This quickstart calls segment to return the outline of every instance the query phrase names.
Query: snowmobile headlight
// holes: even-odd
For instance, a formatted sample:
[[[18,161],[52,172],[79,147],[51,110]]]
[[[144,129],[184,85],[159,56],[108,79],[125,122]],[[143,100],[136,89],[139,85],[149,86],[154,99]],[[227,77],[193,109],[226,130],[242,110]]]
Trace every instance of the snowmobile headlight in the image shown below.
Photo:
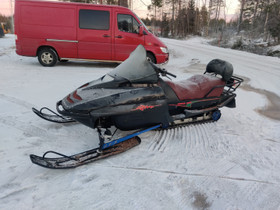
[[[160,48],[162,52],[167,54],[168,53],[168,49],[165,47],[160,47]]]

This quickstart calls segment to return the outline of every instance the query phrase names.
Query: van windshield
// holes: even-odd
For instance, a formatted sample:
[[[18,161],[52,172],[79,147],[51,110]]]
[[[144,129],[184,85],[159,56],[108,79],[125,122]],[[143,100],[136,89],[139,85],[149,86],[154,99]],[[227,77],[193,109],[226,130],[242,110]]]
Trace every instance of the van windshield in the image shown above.
[[[141,45],[138,45],[138,46],[130,55],[128,59],[127,59],[122,63],[110,72],[109,71],[108,75],[114,78],[123,78],[130,81],[132,83],[156,83],[158,79],[158,76],[151,64],[147,61],[146,56],[146,52],[145,48]]]

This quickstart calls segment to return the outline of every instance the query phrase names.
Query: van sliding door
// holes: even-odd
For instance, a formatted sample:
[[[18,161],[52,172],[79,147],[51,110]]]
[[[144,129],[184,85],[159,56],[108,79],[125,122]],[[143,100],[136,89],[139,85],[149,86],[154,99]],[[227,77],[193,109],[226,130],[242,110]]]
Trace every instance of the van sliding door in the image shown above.
[[[112,60],[112,32],[110,24],[111,22],[111,8],[96,8],[90,9],[93,7],[87,6],[80,6],[78,10],[79,14],[78,40],[78,57],[81,59],[107,60]]]

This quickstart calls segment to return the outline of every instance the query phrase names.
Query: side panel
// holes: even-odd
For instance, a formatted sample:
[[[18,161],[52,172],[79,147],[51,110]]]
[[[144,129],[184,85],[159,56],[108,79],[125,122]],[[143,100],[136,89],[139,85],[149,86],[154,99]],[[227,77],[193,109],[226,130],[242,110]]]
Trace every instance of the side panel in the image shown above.
[[[21,55],[36,56],[36,53],[39,46],[45,45],[54,47],[60,57],[77,57],[76,17],[76,6],[49,2],[38,2],[16,1],[15,12],[15,31],[17,35],[17,39],[16,43],[17,47],[17,53]]]
[[[105,7],[101,8],[99,7],[79,6],[77,11],[77,15],[79,20],[78,29],[78,58],[83,59],[109,60],[113,59],[112,58],[112,34],[111,23],[112,21],[111,8],[107,8]]]
[[[132,108],[130,113],[114,116],[112,118],[116,127],[122,130],[130,130],[148,127],[151,126],[158,124],[162,124],[163,127],[168,126],[168,125],[171,121],[171,119],[169,115],[168,108],[167,104],[165,100],[155,100],[157,101],[152,101],[144,103],[131,105],[132,106],[131,109]],[[127,107],[128,110],[130,107]]]
[[[115,20],[114,21],[114,60],[118,60],[122,61],[128,58],[131,52],[140,44],[144,45],[144,35],[139,35],[136,25],[140,25],[140,23],[136,17],[128,10],[126,10],[116,9],[114,13]],[[131,21],[130,19],[131,16]]]

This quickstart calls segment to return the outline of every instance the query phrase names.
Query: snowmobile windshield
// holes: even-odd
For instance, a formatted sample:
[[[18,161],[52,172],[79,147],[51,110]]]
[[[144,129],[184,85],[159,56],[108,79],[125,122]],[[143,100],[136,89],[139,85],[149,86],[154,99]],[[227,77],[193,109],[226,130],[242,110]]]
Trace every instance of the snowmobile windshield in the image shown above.
[[[146,52],[145,48],[141,45],[138,45],[138,46],[130,55],[128,59],[127,59],[113,70],[112,71],[108,73],[108,75],[114,78],[123,78],[128,80],[132,83],[156,83],[158,80],[158,76],[156,72],[152,66],[146,58]]]

